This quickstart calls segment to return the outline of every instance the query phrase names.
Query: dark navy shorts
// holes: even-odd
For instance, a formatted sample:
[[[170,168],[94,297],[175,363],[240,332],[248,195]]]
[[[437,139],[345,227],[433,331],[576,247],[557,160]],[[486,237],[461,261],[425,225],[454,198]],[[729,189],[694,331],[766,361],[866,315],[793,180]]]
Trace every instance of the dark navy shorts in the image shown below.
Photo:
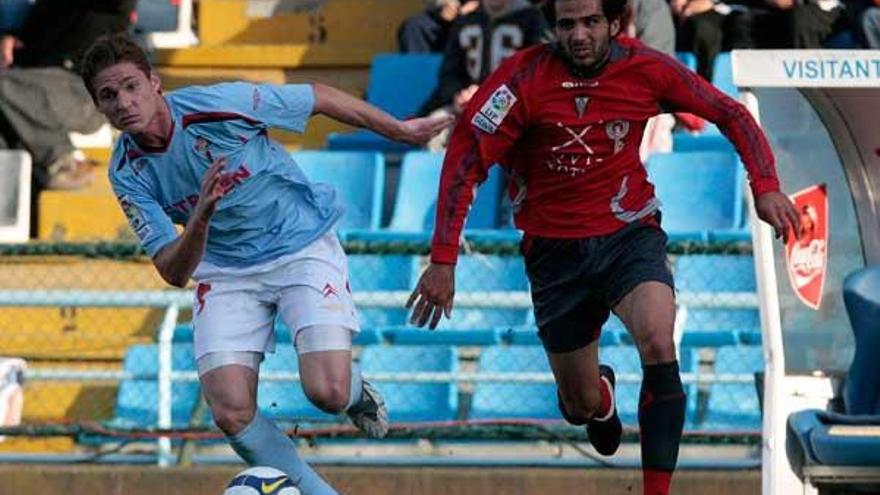
[[[641,282],[658,281],[675,289],[666,251],[667,235],[659,228],[659,217],[635,222],[610,235],[575,239],[560,239],[525,236],[521,247],[531,288],[535,317],[542,343],[548,352],[561,353],[577,350],[596,340],[613,307]]]

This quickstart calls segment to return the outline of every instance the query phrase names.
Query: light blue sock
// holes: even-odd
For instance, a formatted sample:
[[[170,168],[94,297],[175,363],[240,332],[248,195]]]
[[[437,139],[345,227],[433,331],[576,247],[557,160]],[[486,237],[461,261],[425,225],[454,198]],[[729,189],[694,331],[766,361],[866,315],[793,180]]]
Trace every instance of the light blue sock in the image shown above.
[[[273,423],[257,412],[252,422],[236,435],[228,436],[227,440],[235,451],[251,466],[266,466],[278,469],[286,473],[304,495],[338,495],[336,491],[325,482],[309,465],[304,462],[298,454],[294,442],[288,437]]]
[[[361,402],[363,395],[363,382],[360,368],[357,363],[352,362],[351,369],[350,394],[349,401],[345,409],[346,411],[353,406]]]

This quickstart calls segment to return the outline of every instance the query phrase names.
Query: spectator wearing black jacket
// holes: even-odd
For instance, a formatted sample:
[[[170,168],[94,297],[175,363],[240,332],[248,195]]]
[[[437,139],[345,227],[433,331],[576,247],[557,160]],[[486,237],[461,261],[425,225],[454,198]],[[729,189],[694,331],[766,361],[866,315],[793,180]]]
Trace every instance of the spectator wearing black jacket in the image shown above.
[[[505,59],[520,49],[548,40],[551,36],[547,22],[540,10],[526,0],[481,0],[479,9],[469,14],[461,16],[453,23],[444,53],[437,87],[429,99],[419,111],[419,116],[438,112],[458,115],[476,91],[480,83]],[[449,133],[443,133],[428,144],[429,148],[435,150],[444,148]]]
[[[0,148],[25,149],[32,155],[34,189],[75,189],[87,186],[92,180],[92,170],[76,157],[69,132],[91,133],[99,129],[105,120],[96,110],[77,73],[79,59],[87,47],[102,34],[124,31],[129,27],[136,0],[36,0],[20,28],[14,32],[2,33],[0,40]]]

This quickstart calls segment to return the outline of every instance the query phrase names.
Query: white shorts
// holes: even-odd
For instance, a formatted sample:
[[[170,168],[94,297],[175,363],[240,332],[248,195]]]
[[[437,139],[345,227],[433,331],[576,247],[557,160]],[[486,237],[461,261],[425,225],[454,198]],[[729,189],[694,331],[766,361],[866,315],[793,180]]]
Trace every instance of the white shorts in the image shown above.
[[[348,269],[345,254],[334,233],[330,231],[299,252],[246,272],[230,270],[228,274],[214,268],[199,279],[194,290],[193,320],[195,359],[209,353],[233,351],[258,352],[274,352],[275,344],[274,322],[278,313],[292,333],[292,341],[297,342],[297,333],[302,329],[313,326],[345,328],[353,332],[360,331],[348,280]]]

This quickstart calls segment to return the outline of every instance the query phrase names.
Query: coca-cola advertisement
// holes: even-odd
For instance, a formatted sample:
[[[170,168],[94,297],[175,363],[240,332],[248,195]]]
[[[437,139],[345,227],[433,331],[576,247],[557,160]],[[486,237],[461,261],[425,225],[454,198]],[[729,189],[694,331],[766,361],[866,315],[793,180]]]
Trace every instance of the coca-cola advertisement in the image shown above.
[[[828,222],[828,202],[825,184],[818,184],[802,190],[792,195],[791,198],[800,216],[800,237],[790,236],[786,245],[786,265],[791,286],[798,297],[804,304],[813,309],[818,309],[821,301],[827,268]]]

